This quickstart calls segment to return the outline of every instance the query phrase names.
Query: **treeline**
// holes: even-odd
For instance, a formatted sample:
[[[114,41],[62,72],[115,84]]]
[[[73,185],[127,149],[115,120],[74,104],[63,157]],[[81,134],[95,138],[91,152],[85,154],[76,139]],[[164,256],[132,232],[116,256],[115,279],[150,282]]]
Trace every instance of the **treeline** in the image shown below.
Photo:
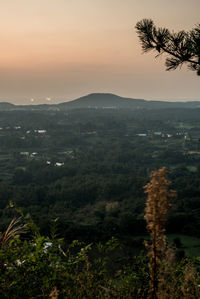
[[[41,229],[43,233],[47,234],[50,220],[59,217],[59,228],[60,234],[66,238],[74,239],[75,238],[92,240],[94,238],[106,239],[112,236],[129,235],[139,235],[145,233],[145,224],[143,219],[145,198],[143,187],[147,181],[147,170],[140,169],[140,171],[128,172],[114,164],[114,170],[109,169],[109,165],[87,164],[82,165],[78,163],[76,167],[74,162],[68,167],[50,167],[38,162],[33,162],[26,170],[20,169],[15,172],[12,183],[3,181],[0,184],[0,223],[4,228],[12,217],[6,208],[11,200],[18,206],[23,208],[24,212],[30,212]],[[199,198],[200,194],[199,183],[199,170],[191,173],[186,167],[180,166],[170,171],[170,177],[173,181],[173,188],[177,190],[177,197],[173,203],[173,209],[170,213],[167,225],[167,231],[171,233],[177,232],[197,236],[199,236],[200,226],[200,207]]]

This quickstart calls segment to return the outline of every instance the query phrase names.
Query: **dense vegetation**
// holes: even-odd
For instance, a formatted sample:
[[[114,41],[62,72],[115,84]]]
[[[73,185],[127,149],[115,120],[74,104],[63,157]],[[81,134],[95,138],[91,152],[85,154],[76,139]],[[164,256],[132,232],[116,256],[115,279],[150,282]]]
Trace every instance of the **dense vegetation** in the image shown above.
[[[134,110],[102,109],[81,109],[64,112],[13,111],[0,113],[0,178],[0,223],[2,228],[6,227],[12,218],[12,214],[6,208],[11,201],[23,209],[24,213],[30,213],[44,234],[48,234],[51,219],[59,218],[59,234],[68,240],[78,239],[86,241],[105,240],[113,236],[120,237],[145,234],[144,209],[145,196],[143,188],[151,171],[165,165],[178,195],[175,201],[167,223],[167,232],[174,233],[181,233],[198,236],[200,231],[200,205],[199,198],[200,194],[199,183],[200,165],[199,161],[200,153],[200,132],[199,109]]]
[[[169,190],[170,183],[167,179],[165,167],[151,173],[151,182],[146,185],[145,189],[148,194],[148,199],[146,203],[145,216],[147,223],[147,228],[150,233],[150,242],[146,242],[147,251],[136,256],[128,256],[124,249],[114,237],[104,244],[100,243],[85,245],[75,240],[70,245],[56,235],[56,220],[51,222],[50,237],[41,236],[38,229],[32,221],[29,215],[24,216],[22,210],[14,208],[15,213],[20,214],[20,218],[12,220],[6,231],[0,234],[0,292],[1,298],[49,298],[53,299],[64,298],[147,298],[151,299],[166,298],[172,299],[185,298],[199,298],[200,294],[199,284],[200,276],[200,267],[199,258],[191,259],[187,257],[181,257],[177,255],[178,242],[168,246],[166,242],[165,229],[166,217],[170,201],[175,194],[173,190]]]
[[[26,234],[16,234],[6,243],[5,233],[0,235],[1,298],[48,298],[59,293],[60,298],[147,298],[151,273],[148,266],[148,257],[143,241],[147,232],[144,218],[146,196],[143,188],[149,180],[149,176],[152,170],[166,166],[173,189],[178,191],[168,215],[166,230],[172,245],[165,250],[166,258],[162,262],[162,275],[159,279],[163,298],[196,298],[193,294],[198,294],[199,276],[199,238],[193,245],[193,260],[189,258],[186,246],[183,241],[190,236],[200,237],[200,190],[199,186],[200,164],[200,130],[199,109],[137,109],[133,110],[121,109],[77,109],[66,111],[0,111],[0,220],[1,232],[5,231],[11,220],[21,215],[20,223],[26,223]],[[180,234],[188,235],[183,239]]]

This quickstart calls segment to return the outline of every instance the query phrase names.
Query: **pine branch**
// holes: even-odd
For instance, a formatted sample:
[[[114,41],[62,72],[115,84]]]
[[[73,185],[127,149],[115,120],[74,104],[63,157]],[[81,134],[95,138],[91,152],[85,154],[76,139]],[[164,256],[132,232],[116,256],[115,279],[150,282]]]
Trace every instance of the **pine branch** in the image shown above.
[[[189,32],[181,31],[176,33],[172,32],[165,28],[156,28],[156,27],[151,19],[143,19],[137,23],[135,27],[141,43],[142,49],[144,53],[148,52],[152,50],[157,51],[158,53],[157,57],[165,53],[170,56],[166,58],[165,66],[166,64],[166,70],[175,70],[179,66],[185,63],[189,65],[189,67],[196,71],[199,76],[200,70],[200,24],[195,28]]]

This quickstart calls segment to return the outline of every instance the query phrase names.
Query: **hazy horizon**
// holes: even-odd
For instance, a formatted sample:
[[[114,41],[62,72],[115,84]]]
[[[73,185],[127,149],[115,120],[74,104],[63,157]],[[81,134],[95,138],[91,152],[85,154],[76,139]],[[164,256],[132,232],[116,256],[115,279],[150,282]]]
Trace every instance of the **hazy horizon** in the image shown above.
[[[143,18],[152,18],[156,25],[176,31],[181,30],[190,30],[200,22],[199,14],[200,4],[199,0],[193,0],[189,2],[178,0],[152,0],[151,2],[132,0],[121,1],[117,0],[97,0],[89,1],[73,0],[63,1],[48,0],[29,2],[23,0],[15,1],[8,0],[2,3],[0,13],[1,19],[0,38],[1,42],[0,63],[0,102],[6,101],[16,104],[25,104],[56,103],[72,100],[91,93],[113,93],[125,97],[152,100],[164,100],[175,101],[200,100],[199,91],[199,78],[195,73],[188,70],[184,67],[179,71],[165,72],[164,58],[155,59],[153,53],[142,55],[140,43],[134,28],[136,23]]]
[[[130,97],[126,97],[122,95],[112,93],[106,92],[108,93],[95,93],[95,92],[93,93],[85,94],[79,97],[66,100],[52,99],[34,99],[34,102],[32,98],[28,103],[26,99],[23,103],[23,101],[19,101],[17,104],[15,101],[15,104],[12,100],[10,101],[0,101],[0,103],[9,103],[17,105],[37,105],[44,104],[48,105],[64,103],[65,102],[69,102],[77,100],[81,98],[83,98],[93,94],[106,94],[114,95],[118,96],[122,98],[142,100],[149,101],[153,101],[178,102],[189,102],[196,101],[200,102],[200,99],[194,100],[189,99],[185,100],[181,99],[174,100],[166,99],[159,100],[159,99],[142,98]]]

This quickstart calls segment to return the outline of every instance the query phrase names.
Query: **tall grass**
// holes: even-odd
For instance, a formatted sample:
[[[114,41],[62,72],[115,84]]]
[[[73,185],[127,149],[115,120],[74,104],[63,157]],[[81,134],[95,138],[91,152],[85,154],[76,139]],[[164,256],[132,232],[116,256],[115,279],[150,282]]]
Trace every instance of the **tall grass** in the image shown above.
[[[0,248],[4,247],[5,246],[16,236],[26,232],[26,224],[21,224],[21,217],[17,218],[14,218],[10,223],[5,232],[1,233],[0,234]]]

